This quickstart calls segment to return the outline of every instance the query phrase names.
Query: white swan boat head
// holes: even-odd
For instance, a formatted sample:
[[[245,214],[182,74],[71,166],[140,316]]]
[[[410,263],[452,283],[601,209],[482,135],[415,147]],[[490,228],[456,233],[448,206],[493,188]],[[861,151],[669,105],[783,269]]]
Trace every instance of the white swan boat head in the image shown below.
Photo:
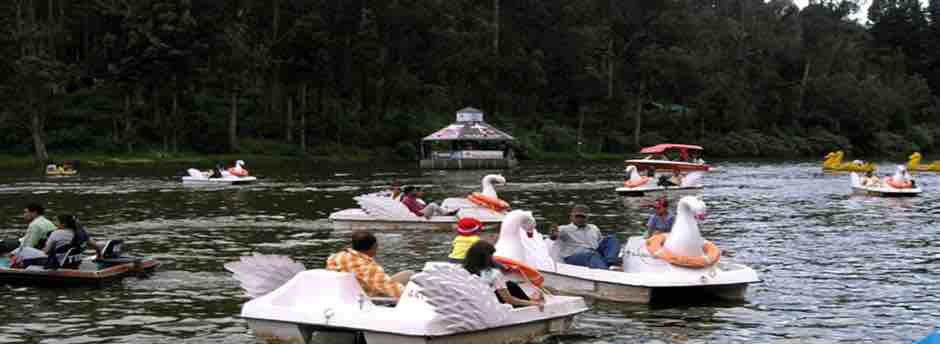
[[[545,277],[545,285],[549,288],[580,295],[586,295],[611,301],[648,303],[653,301],[654,294],[667,295],[674,291],[730,300],[744,300],[748,284],[760,281],[755,271],[747,266],[732,263],[722,260],[703,268],[689,268],[675,265],[657,257],[647,247],[647,240],[642,237],[631,237],[621,251],[623,260],[622,271],[595,269],[567,264],[558,254],[558,245],[537,232],[531,235],[526,231],[532,214],[513,211],[506,216],[501,227],[499,240],[496,245],[496,255],[523,262],[539,270]],[[694,196],[682,197],[677,206],[677,215],[671,235],[665,240],[664,247],[675,255],[703,256],[706,242],[700,232],[698,221],[704,220],[707,208],[704,202]]]
[[[362,334],[368,343],[426,343],[448,340],[467,342],[489,338],[490,331],[501,331],[504,342],[517,341],[532,334],[532,325],[538,324],[540,334],[568,329],[575,315],[588,309],[580,297],[549,296],[546,300],[544,312],[535,307],[513,308],[509,305],[499,303],[489,286],[459,266],[443,263],[427,263],[422,272],[413,276],[397,303],[391,300],[367,297],[353,274],[318,269],[305,271],[302,265],[284,257],[255,255],[224,265],[241,283],[247,294],[253,298],[243,306],[241,314],[259,338],[270,341],[307,343],[326,339],[343,341]]]

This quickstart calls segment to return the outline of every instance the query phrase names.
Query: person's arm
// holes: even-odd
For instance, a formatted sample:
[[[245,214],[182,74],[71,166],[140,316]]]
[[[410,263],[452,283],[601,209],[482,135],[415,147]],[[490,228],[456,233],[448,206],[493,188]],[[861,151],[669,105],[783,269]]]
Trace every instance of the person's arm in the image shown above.
[[[400,298],[403,292],[404,286],[394,281],[385,273],[383,268],[376,263],[372,263],[366,270],[367,280],[372,287],[383,294],[396,299]]]
[[[41,239],[39,233],[40,231],[38,226],[33,225],[29,225],[25,234],[21,242],[21,247],[31,247],[36,248],[36,247]]]
[[[511,295],[505,287],[500,289],[496,289],[498,294],[502,300],[509,304],[517,306],[537,306],[540,311],[544,311],[544,300],[540,299],[532,301],[528,300],[518,299]]]
[[[102,251],[101,252],[102,247],[95,241],[89,236],[88,240],[87,241],[89,245],[93,248],[96,253],[97,258],[103,258]]]
[[[653,233],[656,229],[654,227],[654,219],[656,215],[651,215],[648,220],[646,224],[647,229],[649,233]]]
[[[42,251],[48,256],[52,256],[53,255],[54,243],[54,233],[50,233],[50,234],[46,241],[45,246]]]

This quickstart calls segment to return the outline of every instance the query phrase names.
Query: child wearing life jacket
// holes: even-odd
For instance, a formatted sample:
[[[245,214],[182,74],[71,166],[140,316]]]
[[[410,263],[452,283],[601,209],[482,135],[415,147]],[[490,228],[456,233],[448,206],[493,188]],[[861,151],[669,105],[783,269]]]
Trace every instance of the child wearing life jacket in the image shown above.
[[[452,251],[448,258],[450,263],[460,264],[463,262],[470,247],[480,240],[480,236],[479,234],[483,227],[482,222],[475,218],[467,217],[459,220],[457,224],[457,234],[452,243]]]

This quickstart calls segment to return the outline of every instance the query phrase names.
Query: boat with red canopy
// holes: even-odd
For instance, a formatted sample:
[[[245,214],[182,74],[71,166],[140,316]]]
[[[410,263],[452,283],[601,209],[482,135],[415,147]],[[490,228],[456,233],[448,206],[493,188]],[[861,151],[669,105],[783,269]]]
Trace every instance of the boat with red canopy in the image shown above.
[[[698,171],[707,171],[711,168],[702,160],[701,155],[704,149],[700,146],[683,144],[671,144],[667,143],[643,148],[640,152],[642,154],[650,154],[645,157],[640,159],[625,160],[626,165],[634,165],[640,171],[651,169],[664,172],[669,171],[689,172]]]

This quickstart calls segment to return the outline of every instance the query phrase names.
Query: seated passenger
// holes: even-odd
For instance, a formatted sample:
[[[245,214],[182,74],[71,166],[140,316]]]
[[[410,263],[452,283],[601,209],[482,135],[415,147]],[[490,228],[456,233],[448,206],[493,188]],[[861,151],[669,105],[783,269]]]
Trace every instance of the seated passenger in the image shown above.
[[[403,195],[402,193],[401,184],[398,180],[394,180],[391,184],[389,189],[382,192],[382,195],[384,195],[398,201],[401,201]]]
[[[23,269],[32,265],[42,266],[46,263],[47,257],[42,251],[31,247],[20,247],[20,242],[17,240],[5,240],[0,243],[0,257],[6,256],[10,261],[9,268]]]
[[[42,205],[35,203],[31,203],[25,206],[23,217],[28,223],[27,231],[20,241],[22,247],[28,247],[40,249],[44,247],[44,243],[52,232],[56,230],[56,225],[43,216],[45,210]]]
[[[877,187],[881,185],[881,180],[879,177],[875,176],[873,172],[869,171],[868,173],[867,171],[865,177],[862,178],[862,183],[861,181],[862,186],[875,187]]]
[[[536,300],[530,300],[523,290],[516,284],[505,279],[497,263],[493,260],[493,256],[495,249],[493,245],[486,241],[478,241],[470,247],[463,262],[463,267],[470,273],[477,276],[492,289],[501,303],[511,304],[510,305],[523,307],[528,306],[537,306],[540,311],[544,310],[544,300],[540,297],[536,297]]]
[[[378,245],[376,237],[369,232],[363,231],[352,232],[352,246],[329,256],[326,263],[326,269],[332,271],[354,273],[360,285],[367,295],[372,297],[383,296],[399,299],[404,289],[404,285],[408,283],[414,272],[410,271],[403,271],[389,277],[384,270],[373,258],[377,255]]]
[[[423,204],[423,201],[419,201],[418,196],[418,192],[416,187],[409,186],[404,188],[404,196],[402,201],[410,211],[416,215],[429,219],[434,216],[449,216],[457,213],[459,209],[453,210],[448,210],[435,203]]]
[[[51,233],[46,241],[45,246],[43,250],[48,257],[48,262],[45,267],[52,269],[60,268],[69,269],[78,269],[81,262],[81,254],[89,244],[94,249],[99,257],[101,256],[101,248],[88,234],[79,223],[78,218],[72,215],[62,215],[58,217],[59,223],[59,228]]]
[[[558,247],[558,253],[565,263],[599,269],[608,269],[614,265],[619,265],[620,261],[618,257],[620,249],[620,241],[613,235],[603,237],[600,231],[595,225],[587,223],[587,215],[589,208],[585,205],[575,205],[570,213],[571,224],[559,227],[558,239],[555,243]]]
[[[656,202],[654,206],[655,210],[655,214],[651,215],[648,220],[646,225],[647,227],[647,232],[645,238],[659,233],[669,233],[674,223],[674,217],[668,213],[668,201],[665,197]]]
[[[478,241],[480,240],[480,233],[483,229],[482,222],[475,218],[467,217],[459,220],[457,224],[457,235],[452,242],[452,251],[447,260],[452,263],[459,264],[463,263],[469,248]]]

